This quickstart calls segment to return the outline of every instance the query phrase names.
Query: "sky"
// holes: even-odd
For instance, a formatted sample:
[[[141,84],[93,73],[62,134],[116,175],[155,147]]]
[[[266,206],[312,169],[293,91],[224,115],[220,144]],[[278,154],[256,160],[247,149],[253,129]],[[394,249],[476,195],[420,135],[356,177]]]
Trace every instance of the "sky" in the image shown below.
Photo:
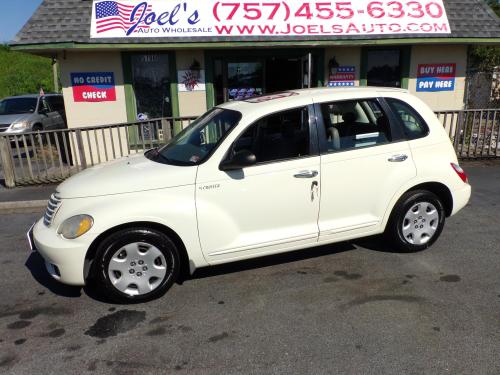
[[[0,43],[11,41],[17,33],[24,25],[34,12],[42,0],[0,0]]]

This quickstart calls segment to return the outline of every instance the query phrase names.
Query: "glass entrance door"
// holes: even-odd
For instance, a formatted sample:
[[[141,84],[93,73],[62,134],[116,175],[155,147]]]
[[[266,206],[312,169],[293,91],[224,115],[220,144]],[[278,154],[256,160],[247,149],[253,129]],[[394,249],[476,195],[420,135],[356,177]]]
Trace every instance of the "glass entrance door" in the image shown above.
[[[134,54],[131,56],[132,74],[132,84],[134,91],[137,110],[137,115],[141,120],[172,116],[171,95],[170,86],[171,82],[169,60],[168,54],[156,53],[150,53],[146,54]]]

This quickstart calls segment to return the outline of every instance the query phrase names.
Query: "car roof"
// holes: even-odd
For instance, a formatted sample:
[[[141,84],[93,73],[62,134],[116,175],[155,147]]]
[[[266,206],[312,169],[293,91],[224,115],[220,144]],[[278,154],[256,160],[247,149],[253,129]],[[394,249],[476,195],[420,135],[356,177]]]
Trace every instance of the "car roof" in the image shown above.
[[[41,96],[38,94],[27,94],[23,95],[11,96],[3,98],[2,99],[2,100],[6,99],[25,98],[38,98]],[[52,93],[47,93],[42,96],[48,97],[53,96],[62,96],[62,94]]]
[[[381,87],[351,87],[333,88],[325,87],[323,88],[299,89],[273,93],[247,99],[228,102],[217,106],[219,108],[235,110],[243,113],[256,112],[260,112],[267,109],[291,108],[309,104],[316,102],[356,99],[367,97],[376,97],[388,93],[408,95],[409,91],[405,89]]]

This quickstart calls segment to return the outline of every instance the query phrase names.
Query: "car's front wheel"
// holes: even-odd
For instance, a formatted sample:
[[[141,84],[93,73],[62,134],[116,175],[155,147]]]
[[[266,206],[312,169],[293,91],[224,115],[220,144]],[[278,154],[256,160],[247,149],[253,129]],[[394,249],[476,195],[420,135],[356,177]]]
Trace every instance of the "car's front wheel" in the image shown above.
[[[386,237],[397,250],[404,252],[415,252],[423,250],[431,246],[439,237],[443,229],[446,215],[443,204],[440,200],[434,193],[423,190],[416,190],[405,193],[395,206],[385,232]]]
[[[163,295],[177,279],[180,271],[180,260],[178,250],[169,237],[158,231],[146,228],[135,228],[118,231],[106,238],[98,247],[94,264],[94,274],[99,285],[104,287],[106,294],[116,301],[123,302],[141,302],[157,298]]]

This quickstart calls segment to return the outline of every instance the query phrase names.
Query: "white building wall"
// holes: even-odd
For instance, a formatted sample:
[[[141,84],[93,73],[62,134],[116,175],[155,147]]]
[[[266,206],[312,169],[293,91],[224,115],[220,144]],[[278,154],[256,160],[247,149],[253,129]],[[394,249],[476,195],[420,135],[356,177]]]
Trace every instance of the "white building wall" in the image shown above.
[[[125,95],[123,73],[121,55],[119,51],[113,52],[102,51],[98,52],[79,51],[75,52],[71,51],[64,54],[59,54],[59,60],[61,72],[61,80],[69,128],[83,127],[127,122]],[[73,96],[73,90],[70,77],[71,73],[79,73],[82,72],[113,72],[116,86],[116,101],[99,102],[95,103],[85,102],[75,102]]]
[[[465,45],[437,45],[433,46],[412,46],[410,73],[409,88],[410,92],[424,101],[435,111],[450,110],[459,110],[464,108],[464,102],[466,82],[467,56],[468,47]],[[417,72],[419,64],[450,64],[455,62],[456,66],[455,91],[429,92],[417,92]]]

